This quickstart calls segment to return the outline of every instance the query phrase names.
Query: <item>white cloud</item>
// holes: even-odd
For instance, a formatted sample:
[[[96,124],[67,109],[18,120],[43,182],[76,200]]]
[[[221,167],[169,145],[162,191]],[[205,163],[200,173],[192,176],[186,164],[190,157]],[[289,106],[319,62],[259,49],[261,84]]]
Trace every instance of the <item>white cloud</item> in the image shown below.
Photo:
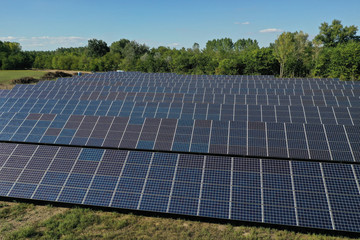
[[[265,29],[258,31],[261,33],[272,33],[279,32],[283,32],[283,30],[282,29],[272,28],[267,28],[269,29]]]
[[[175,48],[180,46],[180,44],[175,42],[175,43],[168,44],[167,46],[170,47],[175,47]]]
[[[236,22],[233,24],[240,25],[248,25],[251,23],[247,21],[245,22]]]
[[[0,37],[0,41],[12,41],[17,38],[12,36],[8,36],[6,37]]]
[[[74,36],[46,36],[24,37],[20,37],[8,36],[6,37],[0,37],[1,42],[2,41],[10,41],[19,42],[23,48],[23,49],[28,50],[54,50],[60,47],[74,47],[85,46],[87,43],[87,38],[80,37]]]

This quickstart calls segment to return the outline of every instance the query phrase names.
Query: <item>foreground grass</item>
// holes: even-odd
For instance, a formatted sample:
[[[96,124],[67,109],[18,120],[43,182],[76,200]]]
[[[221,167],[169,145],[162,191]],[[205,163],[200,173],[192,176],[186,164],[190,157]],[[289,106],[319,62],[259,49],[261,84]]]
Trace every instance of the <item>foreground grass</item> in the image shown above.
[[[130,214],[124,214],[113,212],[96,211],[84,208],[66,208],[47,206],[39,206],[31,204],[8,202],[0,202],[0,239],[100,239],[164,239],[168,240],[175,239],[280,239],[303,239],[326,240],[345,239],[347,238],[329,236],[316,234],[306,234],[290,231],[259,227],[235,226],[228,224],[218,224],[168,218],[139,216]]]
[[[0,70],[0,84],[6,85],[11,83],[12,80],[21,78],[25,77],[29,77],[40,78],[46,73],[46,71],[34,70]]]

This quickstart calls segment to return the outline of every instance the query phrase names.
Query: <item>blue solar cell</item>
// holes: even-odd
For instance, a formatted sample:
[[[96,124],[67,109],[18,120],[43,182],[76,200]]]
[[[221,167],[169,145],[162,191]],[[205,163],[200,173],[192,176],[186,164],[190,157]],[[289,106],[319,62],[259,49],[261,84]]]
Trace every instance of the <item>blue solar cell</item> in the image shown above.
[[[87,191],[86,190],[86,189],[75,188],[65,187],[60,194],[59,198],[58,199],[59,202],[74,203],[80,204],[83,200]]]
[[[110,162],[104,162],[104,158],[103,160],[100,164],[100,165],[97,170],[97,174],[102,175],[114,176],[118,177],[121,173],[123,166],[123,164],[122,163]]]
[[[149,178],[165,180],[172,180],[174,175],[175,169],[174,167],[160,166],[155,166],[153,165],[150,169],[150,171],[148,177]]]
[[[175,166],[177,162],[178,156],[177,154],[161,153],[154,153],[153,159],[152,161],[152,165],[158,165],[171,166]]]
[[[332,225],[330,215],[328,211],[321,211],[305,209],[298,208],[297,211],[299,221],[299,225],[307,227],[318,228],[328,229],[332,229]]]
[[[51,186],[43,185],[39,185],[33,197],[33,199],[36,199],[50,201],[54,201],[58,198],[57,197],[61,190],[61,187]]]
[[[174,142],[173,146],[172,147],[172,151],[187,152],[189,151],[190,145],[189,143]]]
[[[191,144],[191,146],[190,151],[193,152],[206,153],[208,152],[208,148],[209,148],[208,144]]]
[[[68,173],[54,172],[47,172],[44,177],[41,183],[43,184],[50,185],[62,186],[65,182],[68,176]]]
[[[88,149],[82,149],[81,153],[79,157],[79,160],[99,161],[100,161],[103,155],[104,151],[103,149],[92,149],[86,148]]]
[[[329,208],[325,192],[321,193],[309,192],[300,192],[296,191],[295,193],[296,197],[297,207],[302,208],[312,209],[325,210],[323,211],[329,210]]]
[[[263,193],[264,195],[264,204],[270,205],[274,205],[288,207],[294,207],[294,203],[293,192],[291,191],[274,190],[270,189],[264,189]]]
[[[153,211],[167,212],[166,211],[169,200],[169,198],[165,196],[161,196],[149,195],[144,194],[142,197],[141,203],[140,206],[140,210]]]
[[[292,166],[293,174],[295,175],[314,176],[321,176],[321,172],[319,163],[313,162],[300,162],[294,161],[292,162]]]
[[[71,143],[72,139],[72,137],[60,137],[60,136],[56,139],[55,144],[60,144],[67,145]]]
[[[45,172],[45,171],[28,170],[24,170],[20,176],[18,180],[18,182],[29,183],[38,184],[41,180]]]
[[[182,198],[176,197],[172,197],[170,201],[170,205],[169,210],[170,213],[180,214],[189,215],[195,215],[197,214],[198,204],[199,200],[197,199]]]
[[[40,141],[42,137],[42,135],[28,135],[28,137],[24,140],[27,142],[31,142],[36,143],[40,142]]]
[[[230,181],[231,175],[230,171],[226,171],[210,170],[205,170],[204,179],[204,183],[215,184],[230,185]]]
[[[139,141],[136,148],[139,149],[147,149],[149,150],[153,149],[154,145],[154,142],[150,141]]]
[[[110,191],[90,190],[89,191],[86,196],[84,203],[85,204],[97,206],[109,206],[110,202],[112,198],[113,193],[114,192]]]
[[[324,179],[326,180],[327,189],[329,193],[340,194],[346,194],[353,193],[357,191],[358,191],[357,185],[355,179],[333,179],[328,178]]]
[[[293,177],[294,181],[295,190],[300,191],[320,192],[325,192],[323,180],[321,177],[308,176],[310,177],[304,176],[296,176],[296,175]]]
[[[113,207],[129,209],[135,209],[137,208],[140,197],[140,194],[131,193],[117,192],[116,192],[113,199],[111,206]]]
[[[274,206],[270,206],[264,205],[264,221],[268,223],[273,223],[287,225],[296,225],[295,212],[294,208],[290,208]]]
[[[291,181],[291,180],[290,176],[286,175],[265,174],[264,174],[263,175],[263,184],[264,188],[280,189],[287,190],[292,190]]]
[[[121,177],[118,184],[117,191],[125,192],[140,193],[141,193],[142,190],[144,185],[145,179]]]
[[[0,195],[2,196],[6,196],[12,187],[13,185],[13,183],[8,182],[4,182],[0,181]]]
[[[261,204],[261,189],[259,188],[251,188],[247,187],[233,186],[232,189],[232,202],[246,203],[255,204]]]
[[[144,193],[147,194],[156,194],[168,196],[170,193],[172,185],[172,182],[170,181],[164,181],[158,180],[148,179],[146,183]]]
[[[129,163],[142,164],[149,164],[151,160],[152,156],[152,153],[148,152],[130,152],[127,162]]]
[[[147,174],[148,168],[148,166],[146,165],[127,164],[126,164],[124,169],[123,174],[122,176],[126,177],[130,177],[145,178]]]
[[[215,200],[229,201],[230,197],[230,186],[220,185],[204,184],[202,190],[202,196],[201,194],[202,199]]]
[[[103,190],[112,191],[115,189],[117,182],[118,178],[117,177],[105,176],[100,176],[96,175],[93,180],[91,185],[91,189],[96,189]]]
[[[0,171],[0,181],[4,181],[15,182],[18,177],[20,174],[22,170],[23,169],[7,168],[3,167]]]
[[[218,218],[228,218],[229,216],[229,204],[228,202],[224,202],[207,200],[201,200],[200,205],[200,210],[199,215],[202,216]]]
[[[250,204],[246,204],[237,202],[232,202],[231,207],[231,219],[239,220],[244,221],[261,222],[262,220],[262,214],[261,205]]]
[[[31,198],[37,186],[38,185],[33,184],[30,184],[16,183],[11,190],[8,195],[8,196],[12,197],[23,198]]]
[[[192,182],[199,183],[201,182],[202,176],[202,171],[201,169],[187,168],[178,168],[176,174],[176,181]]]
[[[57,138],[56,136],[43,136],[41,140],[40,139],[40,143],[55,143],[55,142]]]
[[[66,183],[66,186],[69,187],[74,187],[85,188],[89,187],[90,183],[92,179],[92,175],[84,174],[70,174]]]
[[[360,214],[355,212],[356,213],[349,213],[337,212],[333,212],[334,223],[336,227],[337,230],[348,231],[355,232],[359,232],[360,230],[359,224],[358,223],[360,220]]]

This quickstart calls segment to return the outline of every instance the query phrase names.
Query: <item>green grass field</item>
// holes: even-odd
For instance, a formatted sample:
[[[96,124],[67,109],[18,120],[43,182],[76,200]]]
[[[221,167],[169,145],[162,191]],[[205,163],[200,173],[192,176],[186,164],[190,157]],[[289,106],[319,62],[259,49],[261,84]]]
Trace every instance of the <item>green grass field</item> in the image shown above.
[[[0,201],[0,239],[8,240],[29,239],[142,239],[164,239],[168,240],[177,239],[214,239],[218,240],[223,239],[274,239],[279,240],[300,239],[331,240],[350,239],[343,237],[337,237],[318,234],[304,233],[260,227],[236,226],[228,224],[219,224],[161,217],[151,217],[113,212],[96,211],[84,208],[70,208],[47,206],[34,205],[34,204]]]
[[[23,78],[24,77],[29,77],[40,78],[48,71],[30,70],[0,70],[0,84],[7,85],[11,84],[11,81],[15,79]]]

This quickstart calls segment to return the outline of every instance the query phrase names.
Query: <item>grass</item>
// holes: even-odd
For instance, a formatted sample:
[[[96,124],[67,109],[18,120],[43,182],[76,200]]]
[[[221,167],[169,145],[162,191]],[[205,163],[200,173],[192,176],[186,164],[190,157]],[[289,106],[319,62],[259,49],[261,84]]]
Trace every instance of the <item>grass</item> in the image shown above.
[[[29,77],[40,78],[48,71],[32,70],[0,70],[0,84],[6,85],[11,84],[11,81],[15,79],[23,78],[24,77]]]
[[[0,89],[11,89],[14,85],[13,83],[12,85],[12,80],[21,78],[26,77],[32,77],[38,79],[39,79],[48,72],[54,72],[59,71],[66,72],[72,74],[76,73],[78,71],[58,70],[0,70]],[[82,72],[85,73],[90,73],[88,72]]]
[[[85,239],[164,239],[168,240],[177,239],[275,239],[279,240],[298,239],[331,240],[349,239],[344,237],[336,237],[319,234],[305,233],[261,227],[237,226],[226,224],[219,224],[169,218],[141,216],[111,212],[97,211],[85,208],[69,208],[46,206],[40,206],[31,204],[10,202],[0,202],[0,239],[8,240],[17,239],[76,239],[80,240]]]

